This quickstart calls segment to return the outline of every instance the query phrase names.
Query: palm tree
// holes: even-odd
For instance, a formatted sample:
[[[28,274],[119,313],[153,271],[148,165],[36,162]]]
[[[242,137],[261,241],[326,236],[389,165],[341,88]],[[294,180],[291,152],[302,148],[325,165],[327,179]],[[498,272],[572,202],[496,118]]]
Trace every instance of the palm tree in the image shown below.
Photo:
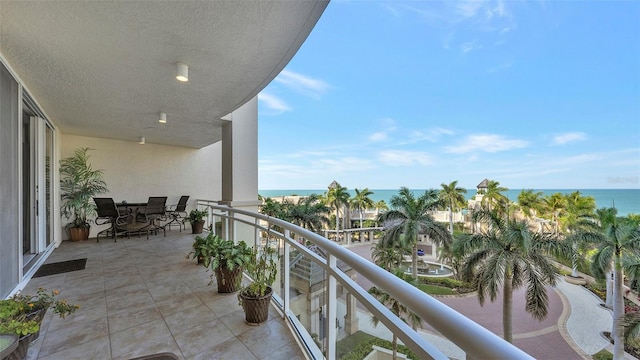
[[[435,189],[427,190],[420,196],[417,199],[408,188],[402,187],[399,191],[399,195],[395,195],[390,199],[391,210],[381,214],[379,220],[385,228],[381,241],[385,247],[391,244],[399,245],[407,250],[411,248],[413,266],[412,272],[414,278],[417,278],[417,243],[419,234],[425,234],[430,237],[433,242],[439,246],[448,246],[451,242],[451,235],[444,226],[436,222],[430,213],[438,208],[440,204],[438,200],[438,193]]]
[[[439,197],[442,202],[447,206],[449,213],[449,230],[452,235],[453,233],[453,212],[458,210],[466,205],[466,201],[464,195],[468,191],[464,188],[457,186],[457,180],[448,184],[442,183],[441,186],[442,188],[439,193]]]
[[[411,326],[415,331],[421,324],[422,320],[420,316],[410,310],[404,305],[396,299],[381,289],[374,286],[368,290],[369,294],[373,295],[377,300],[388,308],[394,314],[403,321]],[[393,340],[392,345],[393,349],[392,359],[397,359],[397,337],[395,333],[393,333]],[[394,274],[410,284],[415,286],[415,283],[411,279],[406,277],[401,271],[396,271]],[[374,315],[371,319],[374,326],[378,325],[379,321]]]
[[[509,200],[503,193],[509,190],[505,187],[501,187],[499,181],[489,180],[486,192],[483,196],[481,203],[487,206],[489,210],[496,210],[501,213],[506,213],[508,208]]]
[[[346,205],[348,205],[348,201],[350,197],[346,187],[341,186],[338,182],[334,182],[335,186],[332,186],[328,191],[326,197],[327,204],[332,207],[336,209],[336,240],[340,239],[339,238],[340,210]],[[344,223],[343,226],[344,229]]]
[[[374,201],[369,197],[374,193],[367,188],[360,191],[356,188],[355,190],[356,194],[354,196],[351,200],[351,205],[359,211],[360,219],[360,228],[363,228],[363,210],[365,210],[374,207]]]
[[[575,231],[577,226],[581,223],[581,219],[593,216],[596,208],[595,199],[590,196],[582,196],[578,190],[565,196],[566,202],[565,210],[559,220],[564,231],[570,232]]]
[[[385,246],[385,244],[381,242],[377,242],[372,248],[372,259],[375,264],[390,272],[398,268],[402,260],[404,249],[391,245],[392,246]]]
[[[330,211],[328,207],[319,201],[319,196],[315,194],[310,195],[299,199],[297,204],[290,204],[287,208],[286,220],[316,233],[318,233],[323,227],[323,225],[329,222],[328,218],[324,215]]]
[[[544,206],[542,197],[543,193],[541,192],[535,192],[531,189],[522,189],[518,196],[518,207],[523,213],[525,217],[530,219],[535,216],[541,213]]]
[[[374,204],[374,206],[376,210],[376,222],[381,212],[387,211],[389,209],[388,206],[384,200],[380,200]],[[375,225],[378,226],[378,224]]]
[[[467,255],[461,269],[462,278],[467,281],[472,281],[477,285],[479,302],[483,305],[487,295],[493,303],[501,290],[503,297],[503,332],[505,341],[512,342],[512,324],[513,290],[526,285],[526,311],[539,320],[546,318],[548,311],[548,297],[545,285],[555,285],[558,274],[556,267],[545,255],[553,255],[568,259],[572,249],[549,233],[531,231],[526,221],[506,218],[496,211],[489,211],[484,209],[474,215],[489,223],[489,227],[479,233],[459,238],[459,245]]]
[[[624,308],[622,287],[623,283],[623,256],[628,255],[636,255],[640,253],[640,231],[638,227],[621,224],[616,217],[611,218],[610,212],[603,212],[609,214],[599,221],[596,228],[588,230],[582,229],[574,235],[597,245],[597,250],[592,259],[592,271],[600,278],[609,271],[613,271],[613,320],[612,335],[614,342],[613,359],[624,359]]]
[[[546,212],[551,213],[551,220],[554,226],[554,231],[556,236],[559,236],[559,218],[562,213],[568,204],[564,195],[560,193],[555,193],[550,196],[544,198],[544,208]]]

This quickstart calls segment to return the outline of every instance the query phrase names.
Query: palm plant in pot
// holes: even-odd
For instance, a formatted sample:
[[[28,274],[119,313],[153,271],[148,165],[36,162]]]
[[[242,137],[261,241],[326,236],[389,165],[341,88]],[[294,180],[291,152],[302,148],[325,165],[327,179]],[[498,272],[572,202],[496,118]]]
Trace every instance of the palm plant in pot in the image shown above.
[[[273,294],[273,288],[271,287],[277,276],[280,257],[276,248],[268,245],[259,250],[255,248],[252,251],[251,261],[246,265],[245,270],[252,280],[252,282],[241,290],[238,295],[239,304],[242,306],[245,313],[245,320],[250,324],[259,324],[267,320],[271,298]]]
[[[208,215],[208,211],[206,210],[193,209],[184,220],[190,222],[193,234],[199,234],[203,232],[204,222],[205,224],[204,218]]]
[[[213,233],[209,233],[206,238],[198,240],[198,236],[195,241],[202,244],[194,252],[194,257],[200,254],[203,258],[203,267],[213,270],[211,285],[213,282],[213,276],[215,276],[219,293],[233,293],[239,291],[241,284],[243,271],[246,265],[251,261],[252,251],[243,240],[235,244],[233,240],[225,240]]]
[[[89,162],[90,157],[88,153],[91,149],[87,148],[80,148],[75,151],[73,156],[60,160],[60,172],[61,178],[60,182],[61,200],[61,214],[72,221],[65,226],[69,233],[71,240],[75,241],[88,239],[90,230],[89,216],[90,217],[96,214],[96,207],[92,200],[94,196],[108,192],[106,183],[103,179],[103,170],[94,170]]]

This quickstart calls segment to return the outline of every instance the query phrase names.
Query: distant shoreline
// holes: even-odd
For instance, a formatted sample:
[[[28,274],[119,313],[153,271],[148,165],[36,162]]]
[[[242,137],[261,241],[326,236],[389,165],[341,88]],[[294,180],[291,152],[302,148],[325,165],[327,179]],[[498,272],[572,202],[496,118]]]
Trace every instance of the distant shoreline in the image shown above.
[[[591,196],[595,199],[597,208],[608,207],[615,205],[619,216],[626,216],[629,214],[640,214],[640,189],[533,189],[534,192],[542,192],[544,196],[556,193],[568,194],[573,192],[578,191],[584,196]],[[292,195],[307,196],[311,194],[324,194],[328,189],[284,189],[280,190],[258,190],[259,194],[264,197],[275,197]],[[374,193],[370,198],[376,202],[382,200],[388,203],[391,197],[398,194],[398,189],[368,189]],[[517,197],[522,189],[511,189],[503,193],[513,202],[517,202]],[[476,194],[476,188],[467,190],[466,199],[469,199]],[[411,189],[414,194],[420,194],[427,189]],[[355,194],[355,189],[347,189],[352,196]]]

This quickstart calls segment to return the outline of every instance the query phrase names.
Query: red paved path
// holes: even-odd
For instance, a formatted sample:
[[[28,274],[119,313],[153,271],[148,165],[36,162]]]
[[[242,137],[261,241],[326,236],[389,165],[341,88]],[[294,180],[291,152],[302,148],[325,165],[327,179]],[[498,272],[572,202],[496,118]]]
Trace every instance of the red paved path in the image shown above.
[[[560,317],[563,311],[563,305],[559,295],[554,289],[548,288],[549,304],[549,315],[542,322],[531,317],[525,310],[525,290],[522,288],[515,291],[513,295],[513,328],[514,344],[537,359],[546,360],[557,360],[584,359],[581,355],[573,349],[558,331]],[[438,297],[439,300],[493,332],[502,336],[502,297],[500,293],[495,302],[486,301],[484,306],[480,306],[477,296],[457,297]],[[370,253],[372,245],[367,245],[349,247],[350,250],[371,261]],[[359,275],[357,281],[364,289],[369,289],[373,284]],[[427,325],[424,329],[431,329]],[[540,333],[532,333],[536,331]]]

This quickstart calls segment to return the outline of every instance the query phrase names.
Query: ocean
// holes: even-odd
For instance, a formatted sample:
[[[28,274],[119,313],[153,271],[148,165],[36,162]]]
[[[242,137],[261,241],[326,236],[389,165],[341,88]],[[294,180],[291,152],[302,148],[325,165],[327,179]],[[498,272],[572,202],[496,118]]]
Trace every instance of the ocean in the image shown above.
[[[626,216],[629,214],[640,214],[640,189],[578,189],[583,196],[592,196],[595,200],[597,208],[616,206],[619,216]],[[324,194],[327,190],[259,190],[259,194],[264,197],[275,197],[293,195],[306,196],[312,194]],[[382,200],[389,203],[391,197],[398,194],[398,189],[369,189],[374,193],[369,197],[376,202]],[[533,189],[542,192],[544,196],[559,192],[563,194],[569,194],[577,190],[575,189]],[[511,189],[504,193],[510,200],[516,202],[521,189]],[[476,189],[468,189],[466,194],[467,200],[476,194]],[[421,194],[425,189],[420,190],[411,190],[417,195]],[[348,190],[353,197],[355,190]]]

